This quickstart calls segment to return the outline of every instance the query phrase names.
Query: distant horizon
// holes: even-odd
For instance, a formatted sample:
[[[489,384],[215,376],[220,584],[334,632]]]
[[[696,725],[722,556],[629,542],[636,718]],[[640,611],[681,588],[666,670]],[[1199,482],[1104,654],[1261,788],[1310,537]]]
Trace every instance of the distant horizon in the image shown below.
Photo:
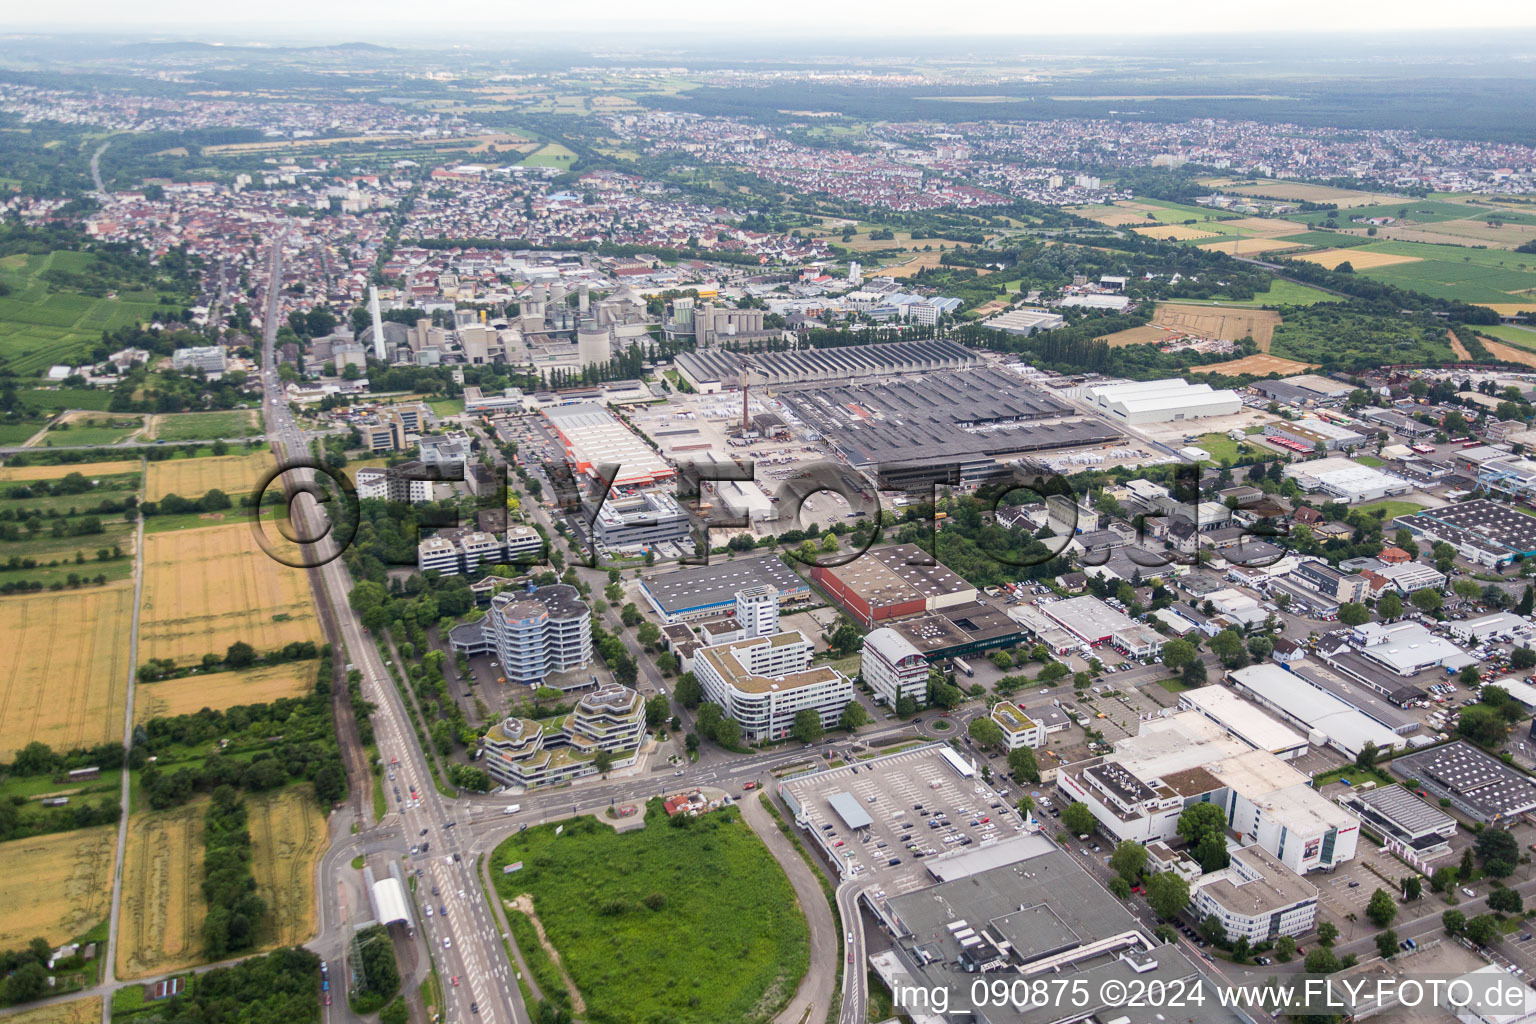
[[[5,38],[30,33],[163,33],[184,38],[224,35],[241,40],[297,41],[322,35],[366,42],[400,38],[420,44],[455,41],[477,49],[493,38],[523,35],[570,36],[607,46],[658,36],[703,39],[751,30],[751,42],[738,38],[742,59],[751,59],[754,48],[766,41],[820,39],[865,43],[882,40],[965,39],[991,43],[1042,38],[1109,42],[1127,38],[1251,36],[1258,45],[1275,38],[1320,38],[1360,35],[1379,40],[1427,34],[1536,31],[1536,6],[1519,0],[1473,0],[1448,13],[1442,6],[1397,4],[1374,0],[1352,5],[1306,0],[1288,6],[1278,27],[1272,11],[1235,9],[1216,0],[1188,0],[1172,6],[1148,5],[1128,0],[1102,0],[1092,8],[1091,22],[1069,5],[1022,5],[996,0],[980,0],[936,14],[932,6],[901,0],[878,4],[857,0],[835,5],[785,0],[771,9],[722,7],[704,0],[677,0],[664,4],[590,0],[579,8],[512,8],[485,0],[469,0],[440,17],[424,19],[419,4],[341,0],[319,5],[291,0],[270,0],[261,18],[252,18],[248,8],[228,7],[227,12],[188,0],[144,0],[135,6],[136,18],[122,19],[122,6],[95,0],[63,0],[10,12]]]

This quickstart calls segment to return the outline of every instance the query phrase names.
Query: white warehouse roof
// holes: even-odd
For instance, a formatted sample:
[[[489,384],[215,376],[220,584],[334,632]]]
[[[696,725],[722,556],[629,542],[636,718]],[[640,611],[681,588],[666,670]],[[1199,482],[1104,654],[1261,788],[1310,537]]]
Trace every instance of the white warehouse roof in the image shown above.
[[[1168,412],[1181,412],[1185,418],[1234,414],[1242,409],[1242,401],[1233,390],[1213,390],[1207,383],[1192,384],[1181,378],[1168,379],[1097,386],[1086,389],[1086,399],[1095,406],[1125,419],[1150,416]]]
[[[1305,736],[1271,716],[1255,705],[1240,698],[1236,693],[1222,686],[1206,686],[1188,691],[1181,695],[1180,702],[1200,712],[1255,748],[1279,754],[1305,746],[1308,742]]]
[[[1309,729],[1323,732],[1328,743],[1354,757],[1368,741],[1383,750],[1404,746],[1404,738],[1383,726],[1334,695],[1312,685],[1301,677],[1277,665],[1265,663],[1233,671],[1228,675],[1238,688]]]

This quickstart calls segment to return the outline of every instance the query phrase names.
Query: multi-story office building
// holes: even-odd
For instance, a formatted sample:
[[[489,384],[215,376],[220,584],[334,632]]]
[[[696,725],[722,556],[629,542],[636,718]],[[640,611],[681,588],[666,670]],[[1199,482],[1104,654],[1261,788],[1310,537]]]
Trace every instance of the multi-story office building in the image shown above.
[[[423,572],[434,570],[444,575],[469,574],[496,564],[528,564],[540,555],[543,545],[542,537],[531,527],[517,525],[508,527],[501,535],[467,528],[441,531],[418,544],[418,571]]]
[[[709,700],[722,706],[726,716],[738,722],[743,739],[756,743],[788,736],[798,711],[809,708],[817,712],[825,728],[834,727],[847,703],[855,698],[852,681],[828,666],[811,667],[813,644],[797,631],[734,641],[700,649],[694,658],[694,673]]]
[[[426,465],[443,467],[445,471],[452,466],[463,466],[468,462],[471,452],[471,441],[467,434],[460,432],[433,437],[421,438],[418,443],[421,462]]]
[[[502,785],[527,788],[564,782],[597,773],[596,756],[602,750],[612,755],[612,768],[632,766],[645,737],[644,701],[636,691],[617,685],[607,685],[583,695],[573,712],[551,727],[529,719],[510,717],[489,729],[484,739],[485,770]]]
[[[608,498],[597,511],[594,527],[597,540],[610,550],[632,546],[681,541],[689,536],[688,515],[673,497],[663,492],[643,492],[630,496]]]
[[[533,686],[557,684],[548,677],[585,668],[592,660],[590,613],[574,587],[557,584],[543,587],[530,586],[527,591],[505,591],[492,597],[489,611],[482,620],[457,627],[450,634],[453,649],[472,654],[493,653],[509,683]],[[573,681],[576,686],[587,685],[586,681]]]
[[[223,346],[216,345],[178,349],[173,354],[173,369],[182,372],[190,372],[203,371],[210,379],[218,379],[224,373],[226,366],[226,351]]]
[[[434,500],[434,482],[440,476],[435,467],[430,469],[419,462],[408,462],[394,467],[374,467],[359,469],[356,475],[357,494],[360,499],[378,499],[406,503],[418,503]]]
[[[882,627],[867,633],[861,656],[861,673],[865,682],[874,690],[876,702],[894,706],[900,698],[907,697],[920,706],[926,703],[929,665],[922,653],[910,642],[894,629]]]
[[[1193,911],[1198,920],[1214,915],[1222,924],[1229,942],[1244,937],[1252,944],[1274,940],[1281,936],[1299,936],[1311,931],[1315,923],[1318,901],[1318,889],[1288,868],[1262,847],[1251,845],[1232,852],[1229,867],[1205,875],[1197,882],[1192,895]]]

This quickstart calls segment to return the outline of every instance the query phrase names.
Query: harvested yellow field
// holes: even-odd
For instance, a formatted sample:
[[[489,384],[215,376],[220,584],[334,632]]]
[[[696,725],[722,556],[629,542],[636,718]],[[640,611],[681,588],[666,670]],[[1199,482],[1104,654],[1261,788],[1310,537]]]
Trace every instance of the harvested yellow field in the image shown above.
[[[1273,373],[1296,374],[1314,368],[1315,364],[1309,364],[1267,354],[1259,354],[1221,363],[1190,367],[1189,374],[1218,373],[1228,375],[1253,374],[1263,376]]]
[[[920,269],[934,269],[940,266],[942,258],[945,254],[936,250],[929,252],[920,252],[900,263],[865,271],[864,277],[904,277],[915,273]],[[993,272],[988,268],[973,268],[977,276],[984,276]],[[955,244],[956,248],[960,246],[959,242]]]
[[[1491,247],[1512,249],[1536,238],[1536,225],[1512,224],[1489,225],[1485,219],[1458,219],[1417,225],[1411,228],[1394,226],[1384,229],[1383,234],[1390,238],[1431,243],[1469,245],[1487,245]],[[1483,213],[1484,218],[1493,214]]]
[[[184,665],[200,661],[204,653],[222,653],[235,641],[244,641],[260,651],[270,651],[296,641],[318,641],[321,635],[304,572],[277,562],[259,547],[250,527],[242,523],[171,533],[145,535],[143,598],[140,613],[140,661],[163,657]]]
[[[117,829],[113,824],[33,838],[13,840],[0,845],[0,862],[5,864],[4,878],[0,883],[0,949],[23,948],[30,939],[40,936],[57,945],[90,930],[109,916]]]
[[[222,710],[238,705],[270,702],[279,698],[304,696],[313,690],[315,674],[311,663],[298,662],[239,671],[222,672],[140,684],[135,693],[135,722],[145,722],[152,718],[194,713],[204,708]]]
[[[1286,250],[1303,247],[1301,243],[1261,237],[1244,238],[1203,244],[1198,247],[1206,250],[1241,256]]]
[[[97,1024],[102,1019],[103,1009],[101,996],[91,996],[35,1008],[6,1017],[7,1024]]]
[[[1308,225],[1281,219],[1253,217],[1236,218],[1220,221],[1221,227],[1233,233],[1243,233],[1269,237],[1296,234],[1310,230]]]
[[[54,465],[0,467],[0,482],[13,482],[60,479],[76,472],[90,478],[139,472],[140,464],[134,460]]]
[[[1236,194],[1300,202],[1331,203],[1343,208],[1397,202],[1403,197],[1302,183],[1301,182],[1262,182],[1246,185],[1222,185],[1222,191]]]
[[[1217,237],[1217,232],[1196,229],[1185,225],[1175,224],[1166,224],[1153,226],[1137,227],[1133,231],[1144,236],[1158,239],[1182,241],[1213,237]]]
[[[202,835],[207,802],[205,797],[174,809],[134,814],[130,821],[123,872],[121,909],[117,940],[117,976],[125,979],[164,973],[196,965],[201,961],[201,928],[207,912],[201,893],[204,850]]]
[[[121,738],[125,711],[133,598],[133,587],[123,583],[87,590],[0,598],[0,761],[7,760],[28,743],[40,740],[60,752]]]
[[[277,792],[246,796],[252,840],[252,870],[260,897],[267,903],[269,926],[262,930],[262,945],[296,945],[309,941],[318,931],[315,891],[316,866],[327,845],[327,825],[324,811],[314,803],[307,786],[291,786]]]
[[[1103,339],[1112,347],[1142,344],[1158,344],[1177,336],[1175,332],[1151,325],[1144,325],[1109,334]]]
[[[270,452],[263,451],[243,456],[224,456],[195,459],[176,459],[149,463],[146,501],[157,501],[172,493],[188,498],[199,497],[213,489],[222,490],[233,498],[250,493],[276,462]]]
[[[1515,316],[1527,313],[1536,313],[1536,298],[1527,302],[1497,303],[1481,303],[1477,304],[1494,311],[1501,316]]]
[[[1301,255],[1296,258],[1317,264],[1331,270],[1348,261],[1354,269],[1359,270],[1419,261],[1419,257],[1390,254],[1383,252],[1371,252],[1354,249],[1328,249]]]
[[[1158,303],[1151,323],[1156,326],[1220,340],[1235,340],[1251,336],[1266,353],[1271,341],[1274,326],[1282,322],[1280,315],[1272,311],[1174,303]]]

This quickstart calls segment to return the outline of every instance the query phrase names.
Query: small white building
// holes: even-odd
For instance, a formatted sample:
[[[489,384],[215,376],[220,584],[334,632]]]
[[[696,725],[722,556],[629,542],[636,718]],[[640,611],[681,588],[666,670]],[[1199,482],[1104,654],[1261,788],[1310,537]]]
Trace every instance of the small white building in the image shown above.
[[[1046,741],[1046,730],[1043,724],[1037,722],[1030,718],[1016,705],[1011,702],[1005,701],[995,704],[989,716],[1002,730],[1006,747],[1010,751],[1025,747],[1033,749],[1044,745]]]

